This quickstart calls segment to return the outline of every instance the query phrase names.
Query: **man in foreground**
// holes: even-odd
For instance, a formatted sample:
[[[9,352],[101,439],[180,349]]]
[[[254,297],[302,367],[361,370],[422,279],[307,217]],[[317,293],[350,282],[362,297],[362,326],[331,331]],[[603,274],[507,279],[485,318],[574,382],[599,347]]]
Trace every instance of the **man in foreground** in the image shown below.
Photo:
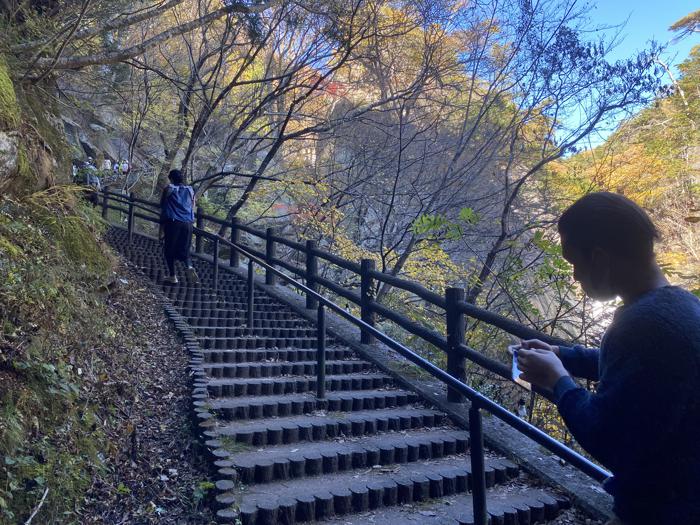
[[[700,300],[687,291],[669,284],[656,262],[653,249],[658,232],[646,213],[631,201],[617,194],[600,192],[586,195],[564,212],[558,223],[564,257],[573,265],[575,278],[591,298],[605,301],[620,296],[625,304],[618,309],[598,349],[555,347],[538,340],[524,341],[518,352],[518,365],[525,380],[552,391],[560,413],[570,431],[582,447],[614,474],[603,486],[614,497],[616,518],[610,524],[639,525],[700,524]],[[599,381],[596,392],[590,392],[574,383],[571,375]]]

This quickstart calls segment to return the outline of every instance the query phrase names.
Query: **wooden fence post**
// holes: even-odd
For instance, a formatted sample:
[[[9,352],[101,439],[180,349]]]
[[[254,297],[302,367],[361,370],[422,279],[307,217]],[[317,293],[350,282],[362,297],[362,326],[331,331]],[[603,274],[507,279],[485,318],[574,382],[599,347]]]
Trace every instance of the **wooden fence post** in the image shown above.
[[[107,219],[108,213],[108,190],[104,188],[103,192],[102,209],[102,215],[103,219]]]
[[[231,221],[231,230],[230,239],[232,243],[236,244],[240,244],[240,234],[239,223],[240,221],[237,217],[233,217]],[[240,263],[240,256],[239,251],[232,247],[230,253],[230,267],[238,267]]]
[[[315,254],[313,253],[317,246],[316,241],[310,240],[306,240],[306,286],[315,292],[318,292],[318,285],[316,281],[316,277],[318,273],[318,260]],[[309,309],[317,308],[318,304],[317,299],[310,295],[306,295],[306,308]]]
[[[203,229],[203,213],[202,208],[198,206],[196,210],[195,216],[196,222],[196,228],[200,230]],[[200,254],[202,253],[202,236],[199,234],[195,234],[195,253]]]
[[[213,267],[213,277],[212,275],[213,283],[213,290],[214,294],[218,294],[219,274],[219,237],[215,236],[213,243],[213,253],[212,257]]]
[[[362,321],[374,327],[375,321],[375,315],[372,309],[372,304],[374,300],[374,280],[369,273],[375,269],[375,262],[371,259],[361,259],[361,293],[360,297],[361,317]],[[374,341],[374,336],[362,329],[361,334],[361,344],[372,344]]]
[[[128,240],[129,244],[132,244],[134,225],[134,214],[135,210],[134,201],[134,194],[132,191],[129,195],[128,214],[127,220]]]
[[[266,228],[266,245],[265,258],[268,265],[275,266],[273,261],[276,256],[276,245],[272,238],[275,234],[275,228]],[[266,285],[274,285],[276,282],[276,275],[267,268],[265,277]]]
[[[465,335],[465,316],[457,306],[457,302],[465,300],[465,291],[461,288],[447,288],[445,292],[446,306],[447,357],[447,371],[449,374],[463,382],[466,378],[465,365],[465,358],[460,351],[459,346],[464,343]],[[448,386],[447,397],[448,402],[463,402],[464,398],[462,394]]]

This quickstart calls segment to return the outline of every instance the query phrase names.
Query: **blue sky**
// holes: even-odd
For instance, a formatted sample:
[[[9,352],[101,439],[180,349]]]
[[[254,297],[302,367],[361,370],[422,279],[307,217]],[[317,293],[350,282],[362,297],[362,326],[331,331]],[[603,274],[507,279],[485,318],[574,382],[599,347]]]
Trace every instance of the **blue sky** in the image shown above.
[[[671,25],[688,14],[700,8],[697,0],[588,0],[590,8],[587,13],[590,19],[591,26],[599,28],[607,41],[619,33],[616,46],[608,56],[609,61],[621,60],[635,56],[638,52],[648,48],[652,39],[661,45],[668,45],[662,59],[672,67],[674,74],[678,77],[677,67],[688,55],[693,46],[700,44],[700,34],[694,33],[677,40],[677,34],[667,30]],[[595,147],[603,142],[625,115],[621,114],[606,126],[602,126],[597,132],[590,135],[586,143],[580,143],[581,147]]]
[[[648,46],[649,40],[653,39],[662,44],[672,41],[674,37],[674,33],[668,31],[668,27],[684,16],[700,8],[698,0],[664,0],[660,1],[642,0],[590,0],[591,6],[589,13],[592,22],[597,26],[608,26],[626,23],[623,28],[613,28],[606,30],[611,35],[620,29],[622,41],[612,53],[611,58],[623,59]],[[675,65],[683,61],[688,55],[693,46],[700,44],[700,35],[696,34],[687,36],[678,42],[670,44],[667,56],[668,60]]]

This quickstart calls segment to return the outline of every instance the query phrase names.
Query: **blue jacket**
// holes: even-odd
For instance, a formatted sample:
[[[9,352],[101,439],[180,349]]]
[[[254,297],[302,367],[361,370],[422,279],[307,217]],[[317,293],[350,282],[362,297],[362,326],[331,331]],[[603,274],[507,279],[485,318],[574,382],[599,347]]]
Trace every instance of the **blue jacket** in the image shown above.
[[[669,286],[647,292],[633,303],[619,308],[603,339],[600,350],[580,347],[568,348],[560,347],[560,356],[564,365],[573,375],[599,381],[595,393],[580,387],[569,377],[561,378],[553,390],[558,409],[570,431],[582,447],[614,474],[603,486],[614,496],[616,514],[628,525],[700,524],[700,299],[680,288]]]
[[[191,186],[170,184],[164,189],[161,201],[161,222],[168,220],[184,222],[190,223],[194,222],[194,191]]]

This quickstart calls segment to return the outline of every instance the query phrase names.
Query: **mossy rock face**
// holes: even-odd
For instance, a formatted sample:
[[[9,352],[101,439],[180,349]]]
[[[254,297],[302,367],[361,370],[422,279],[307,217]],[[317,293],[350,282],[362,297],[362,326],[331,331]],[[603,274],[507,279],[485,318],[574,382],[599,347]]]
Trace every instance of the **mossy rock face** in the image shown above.
[[[51,488],[44,505],[32,523],[80,523],[74,511],[92,481],[94,472],[104,467],[104,459],[117,447],[100,432],[109,410],[94,401],[91,393],[105,385],[100,376],[111,373],[112,361],[103,350],[114,344],[117,332],[124,321],[111,319],[102,295],[112,275],[113,260],[107,248],[100,240],[103,224],[98,212],[83,200],[76,187],[61,186],[20,199],[0,197],[0,338],[3,342],[0,360],[0,524],[24,523],[44,493],[45,487]],[[89,367],[91,374],[80,373]]]
[[[11,65],[1,53],[0,56],[0,191],[17,196],[25,195],[54,186],[71,183],[70,153],[58,115],[55,99],[50,94],[56,87],[50,84],[41,86],[23,85],[13,81]]]
[[[0,130],[9,131],[15,130],[20,126],[21,114],[13,82],[12,82],[7,64],[4,58],[0,54]]]

